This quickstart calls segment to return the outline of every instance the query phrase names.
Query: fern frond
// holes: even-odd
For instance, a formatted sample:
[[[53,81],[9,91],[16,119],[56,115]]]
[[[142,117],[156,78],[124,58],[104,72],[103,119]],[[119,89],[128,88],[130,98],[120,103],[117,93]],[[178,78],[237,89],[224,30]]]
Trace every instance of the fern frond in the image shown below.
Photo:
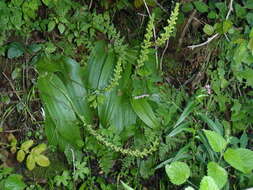
[[[163,29],[165,30],[164,33],[163,32],[157,40],[156,43],[157,46],[161,46],[164,45],[167,40],[169,40],[169,39],[175,28],[176,22],[178,17],[179,11],[179,3],[177,3],[170,17],[167,21],[168,22],[168,26],[167,26]]]

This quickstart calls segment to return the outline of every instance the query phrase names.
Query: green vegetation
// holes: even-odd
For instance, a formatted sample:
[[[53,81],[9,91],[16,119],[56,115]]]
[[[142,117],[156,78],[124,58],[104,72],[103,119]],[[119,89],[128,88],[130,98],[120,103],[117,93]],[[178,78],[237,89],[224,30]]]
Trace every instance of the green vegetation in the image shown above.
[[[94,0],[89,1],[71,0],[1,0],[0,5],[0,168],[0,190],[40,190],[53,189],[80,190],[93,189],[110,190],[123,189],[127,190],[138,189],[227,190],[247,189],[253,187],[253,66],[253,0],[232,1],[210,0],[171,1],[141,0]]]

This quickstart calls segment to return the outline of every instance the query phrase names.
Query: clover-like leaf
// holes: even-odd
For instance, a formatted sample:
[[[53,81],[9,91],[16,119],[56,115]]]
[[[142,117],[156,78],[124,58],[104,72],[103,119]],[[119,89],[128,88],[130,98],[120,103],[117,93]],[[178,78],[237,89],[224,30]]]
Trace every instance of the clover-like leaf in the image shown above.
[[[19,150],[17,153],[17,160],[18,162],[22,162],[24,159],[26,154],[23,150]]]
[[[30,171],[34,169],[35,167],[35,161],[34,156],[35,155],[31,154],[29,155],[28,156],[26,161],[26,165],[27,167]]]
[[[45,167],[46,167],[50,165],[50,161],[49,160],[46,156],[42,155],[37,155],[35,158],[36,163],[40,166]]]
[[[170,164],[171,165],[166,165],[165,169],[167,174],[170,179],[171,182],[176,185],[180,185],[186,182],[190,175],[190,169],[186,163],[178,161],[176,161]]]
[[[29,150],[30,147],[34,144],[33,140],[29,140],[25,141],[23,144],[22,142],[21,149],[21,150],[25,151],[25,152]]]

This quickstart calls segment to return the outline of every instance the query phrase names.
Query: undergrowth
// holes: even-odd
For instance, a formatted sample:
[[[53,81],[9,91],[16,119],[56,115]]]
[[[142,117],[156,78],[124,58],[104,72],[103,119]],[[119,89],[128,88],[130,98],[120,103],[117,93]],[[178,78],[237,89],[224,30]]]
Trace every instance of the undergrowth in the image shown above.
[[[247,189],[253,186],[252,118],[253,58],[253,5],[251,0],[235,1],[200,1],[196,0],[175,2],[146,0],[91,1],[87,2],[68,0],[59,1],[39,0],[2,0],[0,4],[0,52],[1,58],[0,93],[0,190],[21,189],[100,189],[104,190],[125,189],[186,189],[214,190]]]

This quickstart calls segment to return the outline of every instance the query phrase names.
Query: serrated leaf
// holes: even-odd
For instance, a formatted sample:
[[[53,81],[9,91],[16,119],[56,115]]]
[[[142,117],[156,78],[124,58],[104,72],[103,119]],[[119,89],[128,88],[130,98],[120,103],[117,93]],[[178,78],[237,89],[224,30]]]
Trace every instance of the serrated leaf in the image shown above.
[[[253,151],[249,150],[250,149],[238,148],[236,149],[228,148],[224,154],[224,158],[226,162],[228,162],[231,166],[240,171],[244,173],[250,173],[253,169]]]
[[[174,162],[169,165],[166,165],[165,167],[166,173],[168,176],[171,182],[176,185],[180,185],[186,182],[190,175],[190,169],[186,163],[178,161]]]
[[[221,152],[226,148],[227,144],[226,140],[219,134],[213,131],[209,130],[204,130],[204,132],[212,149],[216,152]]]
[[[22,162],[24,159],[26,154],[23,150],[19,150],[17,153],[17,160],[18,162]]]
[[[188,12],[192,11],[194,7],[193,6],[191,2],[187,2],[183,4],[181,8],[183,12],[187,13]]]
[[[16,58],[17,58],[23,55],[25,50],[24,51],[24,46],[23,48],[22,44],[15,42],[11,44],[8,50],[7,55],[9,59]]]
[[[207,24],[206,23],[203,29],[203,30],[206,34],[210,36],[211,35],[214,33],[214,29],[211,25]]]
[[[56,24],[54,20],[51,20],[48,24],[48,32],[50,32],[55,28]]]
[[[49,160],[46,156],[42,155],[37,155],[35,158],[35,162],[40,166],[44,167],[48,167],[50,165],[50,161]]]
[[[28,156],[26,161],[26,165],[29,171],[30,169],[30,171],[33,170],[35,167],[35,160],[33,155],[31,154],[29,155]]]
[[[216,163],[214,162],[209,162],[207,168],[208,168],[207,172],[208,176],[212,177],[217,185],[219,189],[222,189],[226,183],[227,182],[228,176],[227,171]]]
[[[21,149],[21,150],[26,151],[28,151],[30,147],[34,144],[33,140],[29,140],[25,141],[23,144],[22,142]]]
[[[61,23],[59,24],[58,25],[58,29],[61,35],[62,34],[63,34],[65,30],[65,25]]]
[[[202,13],[208,12],[208,7],[204,2],[200,1],[194,1],[194,4],[197,10]]]
[[[15,174],[11,174],[13,175],[8,176],[6,180],[4,182],[4,189],[2,190],[24,190],[26,186],[27,185],[23,182],[22,177],[21,175]]]
[[[201,181],[200,185],[200,189],[198,190],[219,190],[219,189],[215,182],[213,178],[209,176],[204,176]]]
[[[147,101],[148,100],[142,99],[133,99],[132,102],[132,106],[135,112],[144,123],[148,126],[152,128],[158,128],[160,126],[159,121],[156,117],[150,105]]]

